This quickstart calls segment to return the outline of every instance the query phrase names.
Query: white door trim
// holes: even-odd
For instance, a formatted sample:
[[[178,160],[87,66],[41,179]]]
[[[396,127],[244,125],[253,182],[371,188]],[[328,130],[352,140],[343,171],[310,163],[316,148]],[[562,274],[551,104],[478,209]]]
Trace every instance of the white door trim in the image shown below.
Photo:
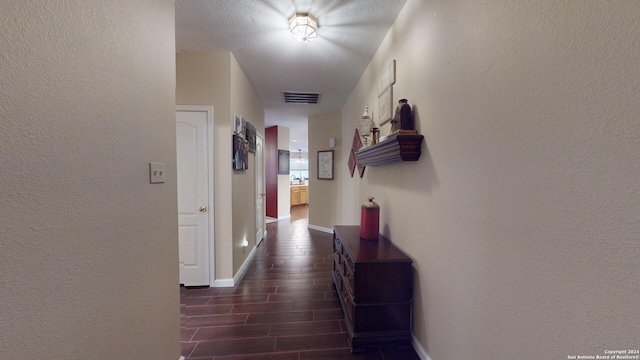
[[[263,240],[267,233],[266,228],[266,197],[258,193],[266,194],[266,189],[264,151],[264,146],[265,144],[264,137],[261,133],[257,132],[256,135],[256,141],[261,144],[260,155],[260,159],[262,162],[258,167],[258,152],[256,152],[256,166],[255,164],[256,171],[255,175],[256,195],[256,203],[259,198],[262,204],[261,209],[261,213],[259,216],[263,219],[261,220],[262,226],[262,233],[258,234],[256,230],[256,240],[255,246],[258,246],[261,241]],[[261,170],[261,174],[257,173],[259,168]],[[257,205],[256,208],[256,218],[258,217],[257,210]],[[261,185],[258,183],[261,182]]]
[[[209,280],[209,285],[213,287],[215,280],[215,258],[214,213],[215,209],[214,202],[214,187],[213,183],[214,175],[214,126],[213,122],[214,114],[214,110],[213,106],[192,105],[176,105],[176,111],[188,111],[207,112],[207,119],[208,155],[207,172],[209,180],[207,185],[209,197],[208,211],[209,235],[208,243],[209,251],[209,271],[210,275]]]

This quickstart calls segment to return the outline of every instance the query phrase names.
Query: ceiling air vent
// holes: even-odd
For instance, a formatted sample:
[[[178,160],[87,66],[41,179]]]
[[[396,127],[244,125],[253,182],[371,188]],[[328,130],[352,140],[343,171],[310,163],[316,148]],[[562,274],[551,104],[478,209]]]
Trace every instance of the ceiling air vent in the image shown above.
[[[288,104],[317,104],[319,101],[320,93],[306,92],[297,92],[283,91],[284,102]]]

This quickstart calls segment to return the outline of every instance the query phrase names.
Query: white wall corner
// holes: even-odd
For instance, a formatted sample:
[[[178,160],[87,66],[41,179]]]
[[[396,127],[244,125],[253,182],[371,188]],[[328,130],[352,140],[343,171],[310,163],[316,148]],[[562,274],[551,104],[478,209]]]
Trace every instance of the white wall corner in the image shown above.
[[[256,252],[257,246],[254,246],[251,251],[249,255],[248,255],[236,274],[233,279],[233,286],[237,285],[241,281],[245,274],[248,267]]]
[[[251,251],[236,274],[233,279],[216,279],[211,285],[211,287],[233,287],[239,283],[242,279],[248,267],[256,252],[257,246],[251,250]]]

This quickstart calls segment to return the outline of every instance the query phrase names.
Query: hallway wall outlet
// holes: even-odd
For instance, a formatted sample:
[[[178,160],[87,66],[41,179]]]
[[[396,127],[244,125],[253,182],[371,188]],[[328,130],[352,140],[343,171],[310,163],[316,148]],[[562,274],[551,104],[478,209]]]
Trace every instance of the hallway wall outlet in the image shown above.
[[[150,183],[152,184],[161,183],[165,183],[165,164],[163,163],[151,162],[149,164],[149,169]]]
[[[248,245],[248,240],[244,240],[242,243],[243,248],[244,247],[248,247],[249,243]]]

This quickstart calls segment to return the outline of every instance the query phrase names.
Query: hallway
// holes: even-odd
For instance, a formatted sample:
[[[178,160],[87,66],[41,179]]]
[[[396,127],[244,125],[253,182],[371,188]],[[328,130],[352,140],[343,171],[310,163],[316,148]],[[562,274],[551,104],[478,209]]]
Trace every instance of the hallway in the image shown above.
[[[307,206],[294,206],[291,211],[291,219],[266,224],[268,235],[258,247],[244,278],[236,288],[181,289],[181,336],[182,354],[186,359],[231,360],[247,360],[274,359],[283,360],[322,359],[348,359],[405,360],[420,359],[412,349],[394,349],[388,348],[374,349],[362,354],[351,354],[348,345],[342,310],[331,279],[332,255],[332,235],[308,229]]]

